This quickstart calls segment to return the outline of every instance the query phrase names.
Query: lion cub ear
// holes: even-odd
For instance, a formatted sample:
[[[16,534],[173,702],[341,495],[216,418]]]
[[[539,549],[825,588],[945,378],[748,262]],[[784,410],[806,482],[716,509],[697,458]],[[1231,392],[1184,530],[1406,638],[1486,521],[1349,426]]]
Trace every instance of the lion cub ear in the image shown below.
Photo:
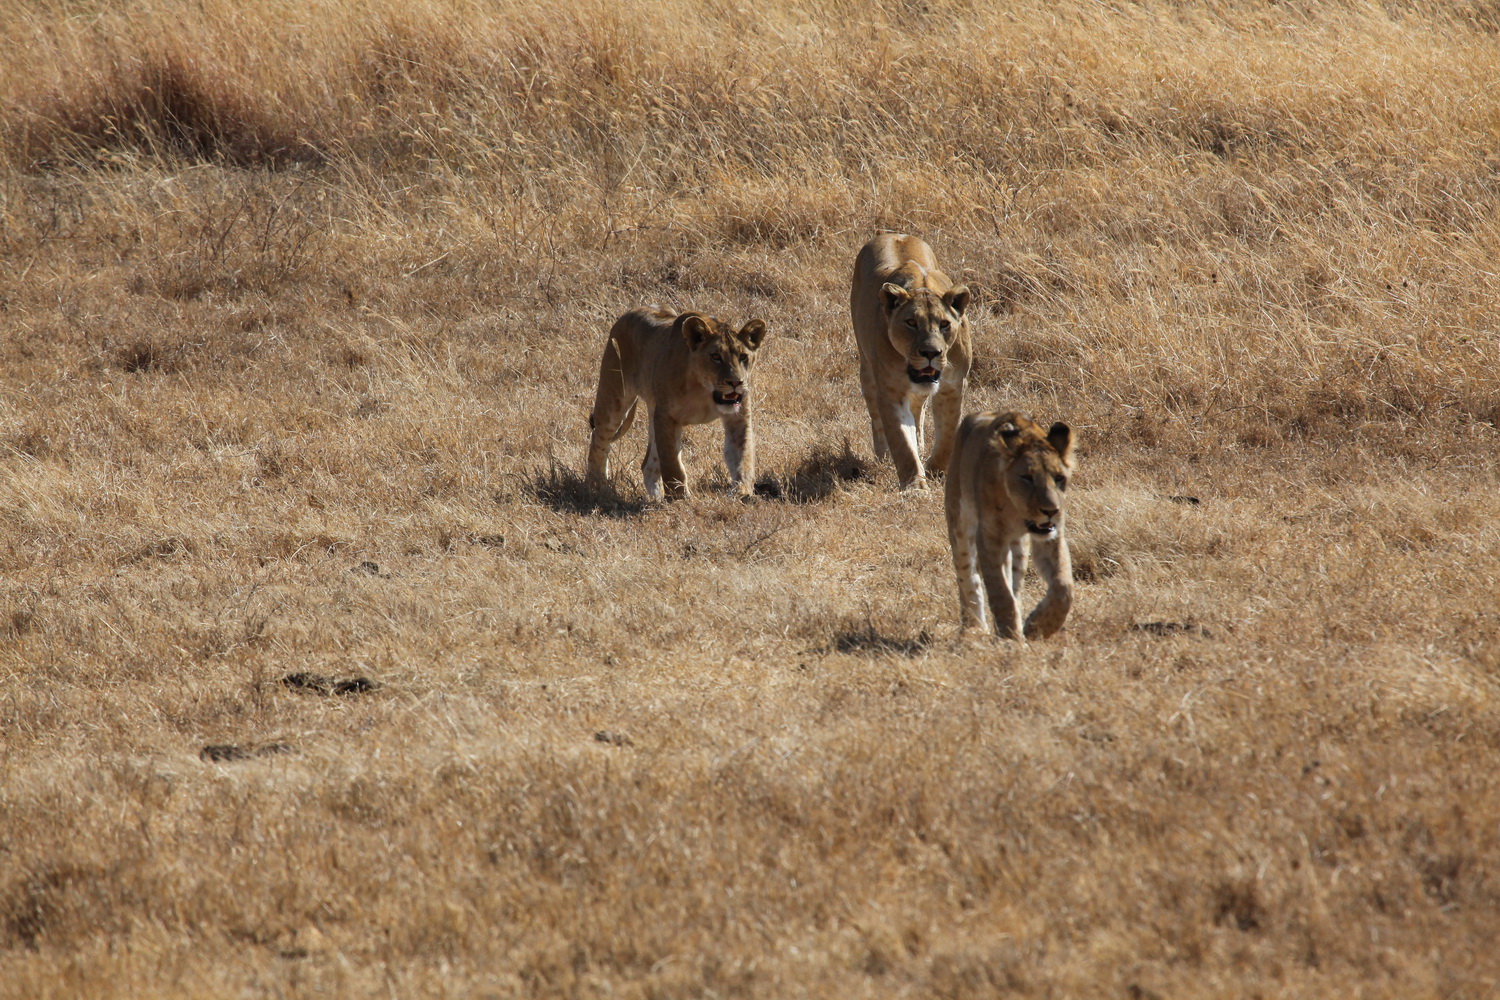
[[[737,336],[747,347],[751,351],[756,351],[761,346],[766,334],[766,328],[763,320],[753,319],[746,323]]]
[[[963,316],[970,300],[970,292],[966,285],[956,285],[943,294],[942,299],[945,305],[952,309],[954,313],[961,317]]]
[[[887,315],[892,313],[911,299],[911,294],[907,289],[895,283],[887,282],[881,288],[879,293],[882,306]]]
[[[697,349],[710,335],[710,331],[704,317],[697,313],[690,312],[684,314],[677,319],[676,324],[691,349]]]
[[[994,429],[999,436],[1003,447],[1009,452],[1013,453],[1020,439],[1021,431],[1015,423],[1007,421]]]
[[[1068,425],[1060,421],[1054,423],[1049,430],[1047,436],[1048,441],[1058,453],[1065,465],[1071,467],[1073,455],[1074,439],[1073,433]]]

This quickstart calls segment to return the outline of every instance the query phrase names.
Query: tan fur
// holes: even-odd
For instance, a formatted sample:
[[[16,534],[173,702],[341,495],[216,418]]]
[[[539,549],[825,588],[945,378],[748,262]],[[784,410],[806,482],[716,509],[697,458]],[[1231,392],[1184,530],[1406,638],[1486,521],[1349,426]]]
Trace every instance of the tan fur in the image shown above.
[[[689,493],[680,455],[682,427],[720,419],[725,429],[724,456],[733,487],[743,494],[752,493],[754,480],[754,446],[749,375],[766,332],[762,321],[750,320],[737,332],[719,320],[692,311],[678,314],[658,309],[638,309],[621,316],[611,329],[601,362],[600,379],[590,420],[592,432],[586,463],[588,481],[596,487],[608,478],[610,446],[633,425],[638,400],[644,400],[649,411],[648,448],[642,467],[648,497],[661,500],[664,491],[673,500]],[[740,393],[738,406],[715,400],[715,394]]]
[[[976,627],[987,630],[985,596],[996,635],[1013,639],[1048,637],[1062,627],[1072,604],[1073,583],[1063,510],[1067,480],[1073,469],[1073,434],[1066,424],[1054,423],[1048,431],[1018,412],[991,412],[967,415],[960,425],[945,487],[945,512],[959,590],[961,629]],[[1048,584],[1045,596],[1022,626],[1018,601],[1027,565],[1029,540],[1039,573]],[[1056,530],[1042,534],[1033,529],[1051,524]]]
[[[892,456],[902,488],[924,485],[928,471],[940,476],[947,467],[971,361],[971,333],[965,312],[970,295],[965,285],[954,285],[938,267],[931,248],[917,237],[883,232],[869,241],[857,254],[851,292],[851,316],[860,358],[861,387],[871,420],[875,457]],[[923,461],[922,411],[929,396],[933,397],[933,440],[931,454]],[[913,381],[912,375],[930,367],[941,373],[937,383]]]

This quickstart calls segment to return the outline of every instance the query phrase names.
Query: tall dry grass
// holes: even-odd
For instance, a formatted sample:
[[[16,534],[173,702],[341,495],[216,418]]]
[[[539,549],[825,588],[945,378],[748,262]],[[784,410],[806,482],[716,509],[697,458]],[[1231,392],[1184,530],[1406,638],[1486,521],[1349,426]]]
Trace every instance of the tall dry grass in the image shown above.
[[[1496,990],[1496,907],[1500,529],[1496,476],[1500,24],[1492,4],[865,4],[575,3],[554,11],[500,3],[10,3],[0,20],[0,941],[0,993],[19,995],[777,996],[1487,997]],[[1062,638],[1022,649],[962,638],[936,497],[896,494],[892,472],[870,460],[845,307],[853,251],[881,225],[919,232],[981,295],[972,406],[1012,405],[1076,425],[1084,445],[1072,524],[1081,598]],[[725,497],[711,428],[689,437],[694,501],[648,507],[633,473],[596,498],[577,480],[601,338],[616,314],[647,301],[766,320],[773,334],[757,376],[762,472],[779,498],[746,505]]]

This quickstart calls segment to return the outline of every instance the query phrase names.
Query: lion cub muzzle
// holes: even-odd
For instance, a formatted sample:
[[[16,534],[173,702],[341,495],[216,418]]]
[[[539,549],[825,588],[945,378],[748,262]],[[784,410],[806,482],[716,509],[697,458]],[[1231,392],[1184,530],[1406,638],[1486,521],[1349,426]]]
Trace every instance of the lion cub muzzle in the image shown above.
[[[741,412],[745,396],[743,385],[724,389],[716,389],[712,391],[712,398],[719,412],[725,414],[733,414]]]
[[[1032,535],[1047,539],[1055,538],[1057,534],[1057,526],[1054,520],[1047,520],[1039,522],[1028,519],[1024,522],[1027,531]]]

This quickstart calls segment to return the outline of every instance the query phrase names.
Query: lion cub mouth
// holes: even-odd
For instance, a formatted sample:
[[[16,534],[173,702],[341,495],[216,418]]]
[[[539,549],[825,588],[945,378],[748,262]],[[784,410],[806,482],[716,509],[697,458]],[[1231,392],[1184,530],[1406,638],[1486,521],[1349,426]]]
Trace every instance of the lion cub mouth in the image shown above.
[[[908,364],[908,377],[913,383],[924,384],[936,383],[940,380],[941,372],[933,366],[917,369]]]
[[[1043,537],[1049,538],[1055,535],[1057,531],[1056,524],[1051,521],[1047,521],[1039,523],[1029,520],[1025,520],[1025,526],[1029,533]]]
[[[713,399],[716,404],[720,406],[735,408],[739,408],[743,400],[743,394],[738,392],[721,392],[716,390],[712,394]]]

